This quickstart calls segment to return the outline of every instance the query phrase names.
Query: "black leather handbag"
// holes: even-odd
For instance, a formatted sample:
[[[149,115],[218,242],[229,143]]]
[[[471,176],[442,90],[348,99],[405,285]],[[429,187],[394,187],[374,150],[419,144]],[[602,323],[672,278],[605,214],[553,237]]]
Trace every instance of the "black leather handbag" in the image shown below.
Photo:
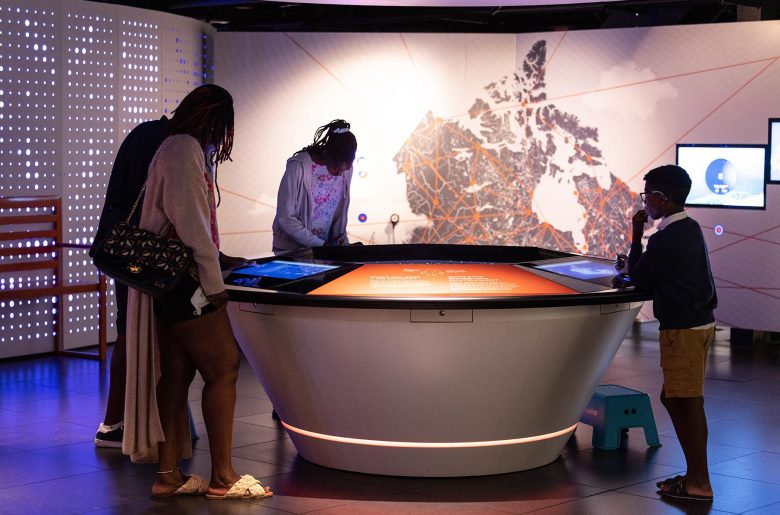
[[[103,273],[117,281],[160,300],[173,291],[183,278],[191,276],[191,270],[194,269],[192,253],[180,240],[159,235],[155,233],[132,225],[130,221],[143,195],[149,179],[149,174],[142,187],[125,221],[118,222],[101,242],[93,247],[91,254],[94,265]],[[157,159],[148,170],[150,174]]]

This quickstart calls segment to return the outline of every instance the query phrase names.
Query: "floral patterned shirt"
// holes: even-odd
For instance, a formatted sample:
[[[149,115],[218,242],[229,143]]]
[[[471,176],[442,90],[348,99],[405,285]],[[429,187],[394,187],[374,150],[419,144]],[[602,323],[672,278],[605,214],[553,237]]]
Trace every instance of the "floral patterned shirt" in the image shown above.
[[[312,166],[312,195],[314,203],[311,232],[323,240],[327,240],[333,217],[344,194],[344,181],[343,176],[334,176],[328,171],[326,166],[314,163]]]

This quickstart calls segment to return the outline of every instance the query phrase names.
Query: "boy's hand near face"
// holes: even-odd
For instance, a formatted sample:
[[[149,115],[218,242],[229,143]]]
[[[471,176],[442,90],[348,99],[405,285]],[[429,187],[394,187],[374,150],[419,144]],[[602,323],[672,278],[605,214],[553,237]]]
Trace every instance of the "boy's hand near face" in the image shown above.
[[[644,226],[649,218],[646,210],[642,209],[634,214],[632,218],[633,239],[636,240],[641,239],[642,235],[644,232]]]

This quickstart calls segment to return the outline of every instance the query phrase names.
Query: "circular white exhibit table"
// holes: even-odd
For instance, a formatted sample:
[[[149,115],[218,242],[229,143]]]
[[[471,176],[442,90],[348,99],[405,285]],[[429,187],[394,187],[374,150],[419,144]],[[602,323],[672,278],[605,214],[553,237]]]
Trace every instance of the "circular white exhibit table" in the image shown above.
[[[465,271],[469,280],[457,279],[458,288],[498,284],[468,267],[468,263],[501,264],[570,289],[569,293],[515,294],[504,285],[496,293],[416,294],[371,294],[360,290],[340,295],[316,293],[321,286],[304,293],[226,283],[231,296],[230,317],[238,341],[302,458],[333,468],[376,474],[437,477],[497,474],[539,467],[557,459],[646,297],[632,288],[597,285],[517,263],[578,260],[581,256],[524,247],[478,247],[445,245],[398,245],[328,250],[314,249],[285,258],[322,263],[362,263],[335,278],[314,278],[315,284],[335,284],[361,271],[375,287],[378,273],[364,267],[373,262],[398,263],[406,270],[443,275],[453,271]],[[404,288],[404,275],[391,271],[392,286]],[[513,285],[526,280],[515,276]]]

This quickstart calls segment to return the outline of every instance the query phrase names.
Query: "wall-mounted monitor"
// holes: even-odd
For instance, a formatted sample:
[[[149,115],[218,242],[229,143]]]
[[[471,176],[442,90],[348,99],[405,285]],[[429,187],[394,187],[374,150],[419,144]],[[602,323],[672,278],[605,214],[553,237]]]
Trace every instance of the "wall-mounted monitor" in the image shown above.
[[[768,152],[769,152],[768,182],[775,183],[780,183],[780,118],[770,118],[769,121]]]
[[[691,191],[687,199],[686,206],[697,207],[757,209],[765,209],[765,191],[767,163],[767,146],[761,145],[677,144],[677,164],[687,171],[692,181]]]

